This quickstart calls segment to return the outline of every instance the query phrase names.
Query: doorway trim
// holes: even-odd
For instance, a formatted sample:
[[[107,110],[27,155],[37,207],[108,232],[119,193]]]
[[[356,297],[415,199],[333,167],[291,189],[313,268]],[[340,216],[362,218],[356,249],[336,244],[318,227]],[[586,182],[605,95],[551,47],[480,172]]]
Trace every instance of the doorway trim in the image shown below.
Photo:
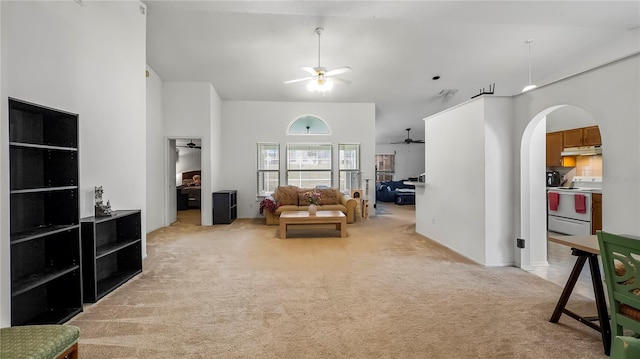
[[[196,135],[192,136],[165,136],[164,145],[165,148],[164,173],[163,179],[165,191],[165,206],[164,225],[169,226],[173,223],[172,219],[172,215],[177,216],[176,183],[175,184],[176,170],[176,161],[178,157],[177,151],[176,140],[188,140],[199,139],[204,151],[204,142],[202,136]],[[201,225],[203,225],[204,215],[203,207],[205,204],[205,191],[201,189]],[[201,156],[200,163],[201,171],[203,171],[203,156]]]

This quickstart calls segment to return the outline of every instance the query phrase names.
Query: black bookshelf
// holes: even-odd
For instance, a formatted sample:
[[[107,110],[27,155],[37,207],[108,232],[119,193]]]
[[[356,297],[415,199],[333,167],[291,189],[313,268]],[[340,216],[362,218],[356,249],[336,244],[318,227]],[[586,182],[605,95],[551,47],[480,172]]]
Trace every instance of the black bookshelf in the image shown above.
[[[140,210],[120,210],[114,212],[112,216],[98,217],[89,217],[81,219],[82,235],[84,295],[85,302],[95,302],[132,278],[142,272],[141,214]]]
[[[213,192],[212,196],[213,212],[213,224],[231,224],[237,217],[237,190],[223,190],[221,191]]]
[[[11,301],[11,325],[44,324],[56,324],[64,322],[82,311],[82,284],[80,242],[78,174],[78,115],[10,98],[9,103],[10,213]]]

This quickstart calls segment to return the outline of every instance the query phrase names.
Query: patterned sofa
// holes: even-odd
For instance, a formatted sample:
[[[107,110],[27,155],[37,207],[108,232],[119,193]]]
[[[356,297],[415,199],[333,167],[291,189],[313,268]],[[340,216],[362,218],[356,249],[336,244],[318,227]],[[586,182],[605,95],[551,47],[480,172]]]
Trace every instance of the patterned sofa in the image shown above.
[[[309,208],[305,197],[305,193],[312,191],[320,192],[320,199],[318,205],[318,210],[340,210],[347,216],[347,223],[355,223],[357,201],[348,195],[342,193],[337,189],[305,188],[301,188],[294,186],[279,186],[274,192],[272,196],[266,197],[261,203],[261,213],[265,215],[267,225],[275,225],[279,224],[279,217],[282,212],[287,211],[305,211]]]

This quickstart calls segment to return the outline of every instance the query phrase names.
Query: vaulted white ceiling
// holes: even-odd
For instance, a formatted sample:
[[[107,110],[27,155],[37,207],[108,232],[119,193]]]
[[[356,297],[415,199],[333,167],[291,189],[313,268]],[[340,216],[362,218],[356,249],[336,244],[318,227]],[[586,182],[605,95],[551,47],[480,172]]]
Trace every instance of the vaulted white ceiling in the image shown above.
[[[412,127],[412,139],[423,139],[423,118],[469,99],[495,82],[495,95],[511,95],[519,93],[528,82],[529,49],[526,40],[533,39],[531,60],[533,82],[541,85],[633,53],[640,50],[640,1],[302,1],[145,1],[147,7],[147,56],[149,65],[166,81],[210,81],[223,100],[359,102],[374,102],[376,106],[376,143],[401,142],[406,136],[405,128]],[[340,76],[351,81],[351,85],[336,85],[331,93],[325,95],[307,92],[304,82],[286,85],[282,81],[306,76],[300,66],[317,66],[317,36],[313,29],[323,26],[321,64],[329,69],[349,65],[354,71]],[[443,89],[457,89],[456,94],[445,96],[437,95]]]

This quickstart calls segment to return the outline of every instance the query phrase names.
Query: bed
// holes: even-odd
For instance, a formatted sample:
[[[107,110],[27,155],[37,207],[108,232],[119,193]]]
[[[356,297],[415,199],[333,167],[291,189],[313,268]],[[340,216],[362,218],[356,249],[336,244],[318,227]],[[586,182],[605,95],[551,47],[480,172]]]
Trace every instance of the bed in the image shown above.
[[[195,208],[201,208],[201,187],[199,181],[201,177],[201,170],[195,171],[182,172],[182,185],[177,187],[177,210],[185,210]],[[197,181],[193,179],[197,179]]]

